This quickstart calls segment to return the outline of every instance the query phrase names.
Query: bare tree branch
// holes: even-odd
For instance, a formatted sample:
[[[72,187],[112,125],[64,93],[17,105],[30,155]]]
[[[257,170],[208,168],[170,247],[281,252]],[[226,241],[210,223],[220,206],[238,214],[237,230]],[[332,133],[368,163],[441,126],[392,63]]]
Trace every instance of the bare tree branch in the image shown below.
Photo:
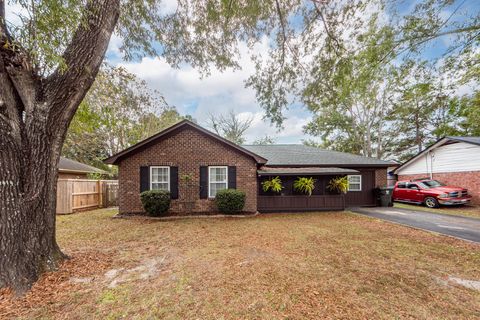
[[[243,136],[250,127],[254,118],[250,117],[244,120],[240,119],[231,109],[226,115],[222,114],[219,115],[209,114],[209,126],[219,135],[233,142],[238,144],[242,144],[245,142],[245,138]]]

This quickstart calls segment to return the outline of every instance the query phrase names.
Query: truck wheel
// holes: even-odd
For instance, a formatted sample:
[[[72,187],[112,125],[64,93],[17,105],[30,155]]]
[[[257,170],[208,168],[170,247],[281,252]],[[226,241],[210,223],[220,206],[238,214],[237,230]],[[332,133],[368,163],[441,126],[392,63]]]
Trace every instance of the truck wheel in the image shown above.
[[[435,198],[431,197],[427,197],[424,201],[425,205],[429,208],[437,208],[439,207],[439,203],[438,202]]]

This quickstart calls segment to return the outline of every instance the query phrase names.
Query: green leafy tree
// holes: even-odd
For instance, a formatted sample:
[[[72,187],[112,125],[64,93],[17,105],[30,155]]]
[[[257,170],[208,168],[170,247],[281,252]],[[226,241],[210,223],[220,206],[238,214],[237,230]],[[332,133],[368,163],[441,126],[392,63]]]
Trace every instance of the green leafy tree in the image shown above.
[[[451,79],[462,78],[461,82],[472,81],[478,73],[478,37],[480,16],[474,12],[466,12],[466,1],[431,0],[418,2],[405,12],[398,13],[395,1],[369,1],[327,2],[313,1],[311,11],[304,9],[303,22],[293,26],[287,22],[296,11],[284,12],[284,22],[276,47],[270,49],[268,58],[257,57],[257,72],[246,83],[256,91],[257,99],[265,111],[266,118],[281,128],[285,118],[284,113],[293,102],[301,102],[312,114],[313,120],[305,126],[305,132],[315,136],[318,146],[370,156],[385,157],[408,151],[404,146],[397,147],[398,141],[388,117],[398,103],[397,99],[404,94],[396,89],[401,70],[397,66],[405,60],[416,59],[424,49],[445,37],[451,37],[453,41],[437,63],[445,63],[445,70],[452,74]],[[432,122],[442,121],[440,111],[432,115]],[[442,107],[445,111],[448,99],[444,99]],[[462,13],[462,19],[454,18],[457,13]],[[447,17],[444,12],[452,12]]]
[[[0,287],[9,286],[18,292],[28,289],[42,271],[54,269],[64,257],[55,240],[56,169],[68,127],[76,111],[96,78],[113,32],[122,40],[121,52],[125,59],[138,59],[146,55],[163,57],[175,68],[186,62],[206,75],[212,66],[222,71],[228,68],[240,68],[238,44],[243,40],[251,47],[265,39],[269,39],[270,50],[268,56],[255,56],[258,74],[249,83],[256,89],[258,100],[264,108],[266,117],[281,125],[284,118],[283,112],[292,99],[310,101],[315,95],[303,96],[304,86],[322,79],[317,62],[323,54],[344,58],[347,52],[360,49],[354,40],[364,31],[365,19],[371,11],[370,4],[382,6],[383,2],[358,0],[348,1],[251,0],[247,1],[229,1],[215,0],[179,1],[174,12],[163,12],[160,0],[139,1],[125,0],[58,1],[54,0],[10,1],[22,7],[18,26],[5,20],[5,0],[0,0],[0,157],[0,181],[8,182],[0,185],[0,235],[2,263],[0,263]],[[468,20],[466,26],[445,30],[449,26],[436,10],[452,1],[428,0],[411,15],[413,23],[406,24],[413,39],[440,37],[442,33],[460,35],[465,41],[478,30],[478,16]],[[431,11],[436,13],[435,23],[442,28],[426,28]],[[403,44],[410,39],[400,32],[406,25],[398,22],[393,34],[403,36]],[[376,60],[382,62],[399,55],[395,45],[385,59],[380,56]],[[332,72],[349,69],[336,67],[345,60],[332,60]],[[315,98],[311,106],[321,105]]]
[[[157,92],[149,89],[144,81],[138,80],[135,76],[124,69],[105,66],[99,73],[92,87],[71,122],[62,151],[65,156],[107,170],[111,169],[102,162],[102,160],[142,140],[183,119],[176,109],[168,106],[161,95]]]
[[[434,133],[437,137],[450,136],[480,136],[480,92],[478,91],[470,95],[465,95],[461,97],[454,97],[449,99],[448,103],[448,107],[443,117],[445,119],[435,128]]]
[[[239,68],[238,40],[246,40],[251,47],[265,36],[274,38],[284,21],[283,14],[292,11],[299,12],[305,5],[297,1],[221,1],[203,0],[191,2],[180,1],[175,12],[163,12],[160,0],[142,1],[126,0],[58,1],[52,0],[12,1],[8,4],[18,4],[22,9],[18,14],[20,23],[14,24],[5,20],[5,0],[0,0],[0,137],[0,181],[7,182],[0,184],[0,239],[1,245],[0,287],[11,287],[18,292],[25,292],[42,272],[55,269],[65,257],[55,240],[55,219],[57,167],[68,127],[76,111],[93,83],[102,64],[112,33],[122,39],[121,53],[125,59],[138,59],[146,55],[164,57],[168,63],[177,67],[186,62],[206,74],[212,66],[220,70],[227,68]]]
[[[445,89],[437,79],[438,71],[426,62],[418,63],[414,61],[407,61],[402,67],[396,89],[400,95],[395,102],[395,106],[388,118],[391,122],[391,130],[390,134],[394,137],[393,141],[395,148],[392,153],[401,160],[411,157],[414,154],[423,150],[429,143],[438,138],[439,130],[444,124],[449,122],[449,118],[444,116],[448,113],[448,100]]]
[[[375,156],[379,158],[383,156],[385,145],[389,142],[385,138],[384,132],[385,126],[385,117],[391,107],[390,100],[393,95],[392,88],[394,84],[393,71],[390,67],[377,63],[378,57],[391,50],[393,36],[391,28],[378,26],[376,20],[372,18],[366,32],[358,36],[358,45],[366,49],[343,53],[342,57],[329,53],[319,55],[317,61],[317,68],[311,77],[311,81],[304,88],[302,92],[303,100],[306,106],[313,115],[313,120],[305,126],[305,132],[315,136],[320,136],[323,141],[322,146],[340,151],[356,153],[371,157]]]

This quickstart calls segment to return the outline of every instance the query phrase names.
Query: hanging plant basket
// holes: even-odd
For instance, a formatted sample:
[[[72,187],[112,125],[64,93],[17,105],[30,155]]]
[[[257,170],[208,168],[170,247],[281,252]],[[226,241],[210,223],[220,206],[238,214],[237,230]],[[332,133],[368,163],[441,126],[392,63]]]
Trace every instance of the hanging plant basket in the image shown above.
[[[313,191],[315,188],[315,184],[316,180],[311,177],[298,177],[294,182],[293,188],[297,191],[306,194],[311,197]]]

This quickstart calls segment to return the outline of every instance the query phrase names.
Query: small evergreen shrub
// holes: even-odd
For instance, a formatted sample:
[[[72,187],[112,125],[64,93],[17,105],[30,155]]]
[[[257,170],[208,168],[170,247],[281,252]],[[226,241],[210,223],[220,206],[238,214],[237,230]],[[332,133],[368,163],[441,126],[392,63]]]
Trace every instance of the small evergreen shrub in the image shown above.
[[[216,204],[220,212],[228,214],[237,213],[242,211],[245,205],[245,200],[246,196],[245,192],[239,190],[233,189],[226,189],[217,192],[215,199]]]
[[[140,196],[143,207],[146,212],[149,216],[164,216],[169,209],[171,199],[170,192],[163,190],[150,190],[142,192]]]

